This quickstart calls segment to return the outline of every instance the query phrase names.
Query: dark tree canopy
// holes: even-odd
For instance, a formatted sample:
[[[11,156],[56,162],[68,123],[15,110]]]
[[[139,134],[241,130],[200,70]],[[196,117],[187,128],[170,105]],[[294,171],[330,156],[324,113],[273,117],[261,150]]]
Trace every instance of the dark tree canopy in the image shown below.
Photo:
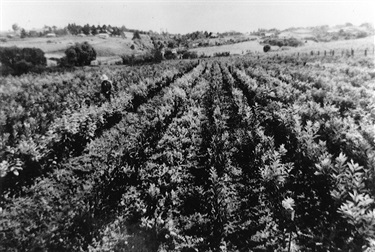
[[[138,30],[136,30],[133,34],[133,39],[132,37],[133,41],[135,39],[141,39],[141,38],[140,34]]]
[[[0,62],[4,65],[9,68],[11,73],[15,75],[19,75],[31,71],[45,67],[47,63],[44,53],[41,49],[37,48],[27,48],[9,47],[4,48],[0,48]]]
[[[65,52],[66,56],[65,55],[65,60],[68,65],[79,66],[90,65],[91,61],[96,59],[96,52],[92,46],[87,42],[83,42],[85,43],[77,43],[73,46],[69,47]]]
[[[266,45],[263,47],[263,51],[266,52],[270,51],[271,48],[270,45]]]

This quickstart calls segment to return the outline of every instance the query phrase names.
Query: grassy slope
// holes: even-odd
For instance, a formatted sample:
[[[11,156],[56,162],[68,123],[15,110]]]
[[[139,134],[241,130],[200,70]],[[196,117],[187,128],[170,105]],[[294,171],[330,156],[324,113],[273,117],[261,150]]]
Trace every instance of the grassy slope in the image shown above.
[[[359,39],[343,40],[328,42],[323,42],[317,43],[308,39],[304,46],[296,48],[289,47],[284,49],[288,49],[289,52],[301,51],[322,50],[320,51],[333,49],[340,50],[350,49],[352,48],[356,50],[363,50],[368,47],[371,51],[375,44],[374,36],[370,36],[365,38]],[[252,52],[263,52],[263,45],[258,42],[262,39],[259,36],[258,41],[251,41],[235,44],[219,46],[214,46],[198,48],[191,49],[191,51],[195,51],[199,54],[204,53],[207,55],[212,55],[215,53],[225,52],[229,52],[232,54],[242,54],[243,51],[245,54],[248,49]],[[299,28],[293,30],[281,32],[278,36],[280,38],[288,38],[292,37],[303,40],[309,37],[315,37],[313,29],[305,28]],[[327,32],[337,32],[341,29],[348,33],[356,34],[362,31],[369,32],[365,27],[354,26],[340,27],[330,27]],[[280,51],[280,49],[276,46],[271,48],[274,51]],[[254,38],[248,35],[244,37],[249,37]]]
[[[132,40],[133,34],[128,32],[125,39],[121,38],[113,37],[106,39],[102,39],[95,36],[82,37],[72,36],[68,36],[53,38],[29,38],[21,39],[17,38],[8,40],[8,42],[0,42],[0,46],[36,47],[41,49],[45,52],[47,57],[62,57],[66,48],[76,42],[82,42],[87,41],[92,44],[96,51],[99,59],[103,59],[126,54],[136,54],[144,52],[149,48],[152,48],[152,43],[150,39],[147,35],[142,35],[142,45],[138,45]],[[312,50],[316,51],[319,50],[321,51],[335,49],[335,50],[348,49],[363,50],[368,47],[371,53],[374,46],[374,36],[359,39],[317,43],[309,40],[304,46],[296,48],[284,48],[291,52],[308,52]],[[238,54],[247,53],[247,51],[263,53],[263,45],[256,40],[227,45],[217,46],[203,47],[191,49],[191,51],[195,51],[199,54],[203,54],[211,56],[216,53],[225,52],[229,52],[232,54]],[[278,37],[291,37],[302,38],[312,36],[312,29],[300,29],[281,33]],[[236,39],[237,37],[228,36],[223,40]],[[276,47],[272,47],[273,51],[279,52],[280,48]],[[210,39],[210,42],[220,41],[221,39]],[[135,48],[133,51],[130,47],[135,43]],[[255,36],[243,35],[245,37],[253,37]],[[354,29],[352,26],[346,29]]]
[[[308,41],[304,46],[295,48],[289,47],[288,53],[293,52],[307,52],[312,50],[316,51],[319,50],[321,51],[333,49],[338,50],[347,50],[352,48],[355,50],[360,50],[362,51],[366,48],[370,49],[371,53],[374,46],[374,36],[364,38],[358,39],[337,41],[329,42],[323,42],[317,43],[312,41]],[[208,47],[204,47],[191,49],[191,51],[195,51],[199,54],[204,53],[207,55],[212,55],[219,52],[229,52],[232,54],[242,54],[243,51],[245,54],[248,49],[252,52],[263,52],[263,45],[256,41],[249,41],[236,44]],[[272,47],[272,50],[279,53],[281,50],[277,47]]]
[[[133,43],[132,37],[133,37],[132,33],[128,33],[126,38],[124,39],[120,37],[111,37],[107,39],[102,39],[98,37],[94,36],[81,37],[75,36],[68,36],[52,38],[29,38],[21,39],[17,38],[13,39],[10,39],[6,42],[0,42],[0,47],[5,46],[31,47],[35,47],[39,48],[45,52],[47,57],[59,57],[63,56],[65,49],[76,42],[81,43],[87,41],[93,46],[96,51],[99,58],[117,56],[125,54],[140,53],[145,50],[145,47],[153,46],[150,39],[147,35],[142,35],[142,40],[145,46],[141,48],[141,47],[136,45],[134,51],[130,48]]]

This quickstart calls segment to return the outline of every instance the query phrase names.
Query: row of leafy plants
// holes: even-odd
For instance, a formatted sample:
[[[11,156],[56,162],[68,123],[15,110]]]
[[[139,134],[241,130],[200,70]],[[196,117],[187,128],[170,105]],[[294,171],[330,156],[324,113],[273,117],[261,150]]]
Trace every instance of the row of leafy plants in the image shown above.
[[[36,162],[51,170],[23,187],[17,194],[7,188],[3,195],[0,230],[5,242],[0,244],[0,250],[11,251],[25,250],[102,251],[314,251],[362,251],[368,249],[375,236],[375,219],[374,126],[372,79],[367,61],[359,58],[351,59],[356,68],[345,66],[343,61],[337,67],[318,58],[310,58],[306,64],[299,64],[301,60],[282,56],[277,58],[225,58],[187,63],[183,66],[174,65],[160,77],[149,72],[148,77],[142,78],[142,73],[135,70],[109,103],[104,101],[73,109],[54,119],[43,139],[35,145],[41,150],[32,157],[41,156],[46,162]],[[117,77],[121,84],[122,72],[108,69],[106,73]],[[16,162],[25,160],[19,156],[9,157],[9,161]],[[166,70],[169,63],[154,66]]]
[[[14,183],[23,184],[19,181],[29,180],[43,173],[43,162],[53,162],[55,154],[47,155],[47,153],[58,153],[60,159],[65,157],[63,153],[72,152],[79,156],[87,142],[99,135],[104,130],[118,122],[125,111],[136,111],[139,105],[145,102],[184,73],[189,71],[195,66],[196,62],[191,62],[177,67],[156,65],[147,67],[118,69],[110,74],[114,86],[113,95],[122,98],[109,104],[99,91],[98,75],[102,74],[93,71],[85,72],[76,72],[75,76],[70,73],[45,76],[28,75],[21,78],[7,77],[2,80],[2,87],[4,91],[1,101],[2,107],[1,133],[2,145],[0,151],[2,163],[2,177],[7,176],[8,183],[4,182],[3,187],[13,187]],[[79,129],[84,130],[82,135]]]

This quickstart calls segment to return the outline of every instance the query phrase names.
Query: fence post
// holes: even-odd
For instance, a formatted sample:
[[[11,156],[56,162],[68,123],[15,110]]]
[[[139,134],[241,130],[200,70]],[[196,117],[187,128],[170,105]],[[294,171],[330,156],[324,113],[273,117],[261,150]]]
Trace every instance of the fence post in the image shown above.
[[[333,49],[332,51],[332,56],[334,56],[334,52],[335,53]]]
[[[324,52],[324,56],[326,56],[326,49]]]
[[[365,49],[364,55],[367,56],[367,49]]]
[[[354,56],[354,51],[355,50],[351,49],[351,56]]]

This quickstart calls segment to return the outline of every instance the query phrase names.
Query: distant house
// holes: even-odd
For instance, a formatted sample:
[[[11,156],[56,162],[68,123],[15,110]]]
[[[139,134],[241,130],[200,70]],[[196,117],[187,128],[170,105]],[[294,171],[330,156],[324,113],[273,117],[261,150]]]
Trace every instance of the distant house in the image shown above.
[[[214,33],[210,35],[210,38],[217,38],[220,36],[216,33]]]
[[[269,38],[271,38],[275,36],[275,34],[270,32],[267,33],[266,34],[265,32],[264,37]]]
[[[171,53],[177,55],[177,49],[173,49],[172,48]]]
[[[56,34],[54,33],[47,33],[46,36],[48,38],[56,37]]]
[[[77,36],[81,37],[85,37],[87,36],[83,33],[78,34]]]
[[[99,33],[97,36],[100,38],[105,39],[109,38],[109,34],[107,33]]]

